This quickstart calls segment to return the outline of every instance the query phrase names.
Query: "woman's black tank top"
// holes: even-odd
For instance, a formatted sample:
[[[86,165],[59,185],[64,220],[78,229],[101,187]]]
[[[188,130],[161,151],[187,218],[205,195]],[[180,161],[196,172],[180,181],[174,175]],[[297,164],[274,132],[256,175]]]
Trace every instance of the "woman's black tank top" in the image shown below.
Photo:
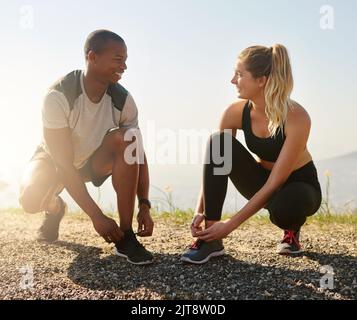
[[[278,130],[274,138],[273,137],[263,138],[255,136],[252,131],[251,122],[250,112],[252,107],[252,102],[248,101],[245,106],[243,111],[242,120],[242,128],[244,132],[246,144],[249,150],[253,153],[257,155],[260,159],[271,162],[275,162],[277,160],[284,143],[286,137],[284,131],[282,135],[280,128]]]

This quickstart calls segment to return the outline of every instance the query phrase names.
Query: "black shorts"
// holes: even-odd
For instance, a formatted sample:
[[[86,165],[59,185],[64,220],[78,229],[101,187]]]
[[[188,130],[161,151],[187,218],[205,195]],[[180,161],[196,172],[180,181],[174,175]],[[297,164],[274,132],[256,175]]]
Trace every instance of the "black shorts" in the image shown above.
[[[111,174],[101,177],[96,176],[93,171],[92,168],[91,161],[93,156],[91,156],[85,163],[82,167],[78,169],[82,177],[88,178],[93,185],[97,187],[100,187]],[[41,144],[39,145],[30,160],[31,161],[40,160],[44,161],[57,170],[57,167],[54,161],[49,153],[45,151]]]

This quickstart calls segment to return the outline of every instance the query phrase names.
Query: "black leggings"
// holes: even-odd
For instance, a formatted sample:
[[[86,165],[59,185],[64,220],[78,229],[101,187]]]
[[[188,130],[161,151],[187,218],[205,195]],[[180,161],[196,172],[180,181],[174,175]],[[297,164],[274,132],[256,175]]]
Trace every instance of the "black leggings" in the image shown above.
[[[227,191],[228,177],[229,177],[239,192],[248,200],[252,198],[263,186],[267,180],[271,172],[260,165],[242,144],[229,133],[217,133],[212,135],[207,145],[206,157],[204,167],[203,181],[204,203],[204,213],[207,220],[218,221],[221,219],[222,210]],[[320,207],[322,198],[321,193],[321,188],[318,180],[316,168],[312,160],[311,161],[291,174],[288,179],[272,196],[264,208],[268,210],[272,223],[285,230],[292,230],[297,231],[306,222],[306,217],[314,214]],[[231,171],[218,174],[216,170],[223,165],[217,164],[217,146],[219,147],[218,152],[226,161],[231,163]],[[231,145],[231,153],[227,146],[227,140]]]

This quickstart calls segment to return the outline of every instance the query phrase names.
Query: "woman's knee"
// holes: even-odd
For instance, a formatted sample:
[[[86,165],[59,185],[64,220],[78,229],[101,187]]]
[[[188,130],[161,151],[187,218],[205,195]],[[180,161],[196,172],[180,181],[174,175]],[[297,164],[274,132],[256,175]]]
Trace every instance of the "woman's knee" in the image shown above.
[[[234,146],[235,146],[241,143],[228,131],[222,131],[214,133],[213,133],[209,138],[207,145],[206,155],[210,155],[210,158],[215,157],[213,158],[218,158],[223,157],[223,156],[232,158],[233,150]]]
[[[207,147],[207,153],[209,152],[214,155],[218,156],[223,155],[227,158],[235,158],[235,160],[242,158],[244,159],[248,157],[252,158],[249,152],[241,142],[233,136],[231,130],[224,130],[226,131],[217,132],[211,135],[208,142]]]
[[[215,175],[229,175],[231,171],[232,167],[232,151],[233,139],[235,139],[230,133],[226,132],[218,132],[211,135],[208,142],[207,147],[205,161],[205,165],[214,168]]]
[[[226,142],[233,143],[231,142],[235,139],[230,131],[231,130],[226,130],[222,131],[216,132],[210,135],[208,142],[209,142],[208,145],[212,145],[212,144],[220,146],[224,146],[224,143],[228,143]]]

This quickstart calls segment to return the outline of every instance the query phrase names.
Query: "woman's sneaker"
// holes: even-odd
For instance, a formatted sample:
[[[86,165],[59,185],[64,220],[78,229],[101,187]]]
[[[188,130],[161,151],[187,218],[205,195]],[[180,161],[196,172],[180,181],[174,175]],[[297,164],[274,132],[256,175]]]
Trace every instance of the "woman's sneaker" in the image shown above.
[[[284,230],[284,236],[280,244],[278,244],[277,249],[277,253],[282,255],[297,254],[302,252],[301,246],[299,242],[300,231],[295,232],[295,231],[288,230]]]
[[[147,250],[145,248],[137,239],[133,230],[129,230],[124,232],[124,237],[120,241],[115,244],[115,254],[121,257],[126,258],[128,262],[137,265],[142,265],[151,264],[153,261],[153,255]]]
[[[65,202],[63,201],[61,197],[58,197],[58,198],[60,202],[60,208],[59,213],[55,214],[49,213],[50,212],[45,212],[45,217],[43,222],[37,233],[37,241],[46,242],[53,242],[57,240],[59,235],[59,225],[67,210],[67,206]]]
[[[210,258],[215,257],[221,256],[225,254],[225,251],[222,240],[216,240],[208,242],[199,239],[194,243],[190,247],[181,257],[181,261],[196,264],[203,264],[209,261]]]

